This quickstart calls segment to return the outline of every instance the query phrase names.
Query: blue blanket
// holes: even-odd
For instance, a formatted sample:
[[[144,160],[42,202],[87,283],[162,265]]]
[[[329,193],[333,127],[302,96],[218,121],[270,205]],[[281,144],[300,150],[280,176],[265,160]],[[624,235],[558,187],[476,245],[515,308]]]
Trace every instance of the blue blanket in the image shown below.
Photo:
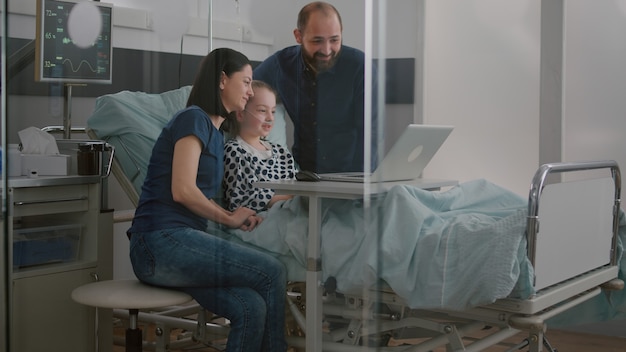
[[[531,281],[532,271],[525,254],[526,201],[515,194],[486,181],[480,180],[459,185],[446,192],[430,192],[408,186],[397,186],[385,194],[373,199],[369,207],[360,200],[324,200],[322,204],[322,268],[324,278],[336,277],[339,291],[357,293],[378,283],[379,277],[414,308],[442,308],[459,310],[490,303],[513,294],[523,298],[532,294]],[[296,197],[292,200],[279,203],[264,214],[264,221],[254,232],[230,231],[240,240],[272,252],[286,263],[292,280],[303,280],[303,271],[306,255],[308,212],[307,199]]]

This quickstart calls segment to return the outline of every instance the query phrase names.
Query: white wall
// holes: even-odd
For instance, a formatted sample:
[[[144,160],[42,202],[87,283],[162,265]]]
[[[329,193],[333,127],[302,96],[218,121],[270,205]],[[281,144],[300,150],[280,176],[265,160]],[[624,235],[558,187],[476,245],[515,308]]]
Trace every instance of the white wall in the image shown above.
[[[271,36],[274,40],[273,52],[288,46],[296,44],[293,34],[293,30],[296,26],[298,12],[310,0],[293,0],[289,1],[273,0],[239,0],[242,22],[247,23],[258,33],[265,36]],[[361,49],[364,47],[364,28],[365,24],[364,17],[364,0],[329,0],[338,10],[342,16],[344,27],[343,35],[345,44]],[[228,9],[233,7],[234,0],[213,0],[214,12],[216,16],[223,15],[232,16],[232,12]]]
[[[626,163],[626,99],[626,71],[623,64],[626,60],[626,42],[622,39],[626,29],[626,0],[589,1],[579,0],[564,1],[563,50],[562,76],[546,76],[562,81],[560,144],[544,143],[544,149],[539,151],[539,99],[561,99],[555,96],[541,97],[539,87],[540,74],[541,2],[537,0],[506,2],[495,0],[426,0],[424,107],[424,122],[434,124],[453,124],[457,128],[425,172],[425,176],[452,178],[462,181],[484,177],[525,196],[530,180],[541,158],[546,162],[615,159],[623,168]],[[548,135],[555,131],[542,131]]]
[[[569,0],[565,2],[565,49],[563,95],[563,159],[567,161],[607,159],[615,159],[624,170],[626,164],[626,42],[623,37],[626,32],[626,0],[599,1]]]
[[[424,173],[429,177],[457,179],[463,181],[479,178],[485,178],[523,195],[527,194],[529,182],[538,165],[540,30],[540,0],[518,0],[513,2],[493,0],[426,0],[424,83],[424,123],[454,125],[455,129]]]
[[[220,36],[227,27],[231,31],[241,31],[243,37],[248,41],[270,42],[270,53],[296,43],[292,32],[296,25],[297,15],[300,8],[311,1],[305,0],[282,1],[278,0],[238,0],[213,0],[211,8],[215,25],[214,31]],[[336,0],[330,1],[341,12],[344,23],[344,37],[347,44],[363,49],[364,9],[364,0]],[[175,6],[167,9],[169,16],[180,16],[184,14],[189,17],[204,20],[208,18],[210,0],[185,0],[175,2]],[[116,6],[145,10],[153,14],[163,8],[163,4],[172,4],[167,0],[108,0]],[[252,54],[249,47],[245,46],[237,47],[239,43],[229,43],[232,48],[242,50],[253,60],[262,60],[265,56]],[[214,47],[226,45],[222,40],[218,39],[214,41]]]
[[[626,32],[626,0],[606,0],[602,1],[568,0],[564,3],[564,43],[562,121],[562,152],[564,161],[612,159],[617,161],[624,173],[626,166],[626,68],[626,42],[623,37]],[[617,320],[596,324],[590,324],[570,328],[581,332],[626,337],[624,330],[626,320]],[[626,203],[622,202],[622,209],[626,209]],[[575,178],[565,176],[566,180]]]

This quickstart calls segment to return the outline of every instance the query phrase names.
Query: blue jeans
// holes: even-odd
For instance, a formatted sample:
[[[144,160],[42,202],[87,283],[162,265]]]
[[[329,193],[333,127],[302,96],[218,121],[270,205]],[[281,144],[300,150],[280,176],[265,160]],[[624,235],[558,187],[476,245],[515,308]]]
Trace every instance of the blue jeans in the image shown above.
[[[202,231],[183,227],[140,233],[133,233],[130,242],[130,256],[134,272],[138,279],[148,284],[177,288],[189,294],[203,307],[209,311],[229,319],[232,324],[227,343],[227,351],[285,351],[287,347],[284,334],[285,316],[286,272],[284,265],[273,256],[254,249],[230,242]]]

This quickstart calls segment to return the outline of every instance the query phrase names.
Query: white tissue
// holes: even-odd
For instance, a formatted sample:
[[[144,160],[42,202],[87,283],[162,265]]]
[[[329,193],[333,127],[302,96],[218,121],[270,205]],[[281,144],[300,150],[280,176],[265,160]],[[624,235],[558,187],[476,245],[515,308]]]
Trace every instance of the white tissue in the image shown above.
[[[55,155],[60,153],[54,137],[47,132],[35,127],[29,127],[18,132],[19,137],[22,145],[22,154]]]

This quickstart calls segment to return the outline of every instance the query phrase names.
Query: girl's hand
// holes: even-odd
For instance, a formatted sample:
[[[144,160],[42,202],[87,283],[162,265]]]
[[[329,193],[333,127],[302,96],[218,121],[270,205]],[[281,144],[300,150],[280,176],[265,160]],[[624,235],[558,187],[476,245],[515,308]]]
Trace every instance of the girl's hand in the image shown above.
[[[269,208],[273,206],[276,202],[280,201],[289,200],[293,198],[295,196],[291,195],[274,195],[266,207]]]

